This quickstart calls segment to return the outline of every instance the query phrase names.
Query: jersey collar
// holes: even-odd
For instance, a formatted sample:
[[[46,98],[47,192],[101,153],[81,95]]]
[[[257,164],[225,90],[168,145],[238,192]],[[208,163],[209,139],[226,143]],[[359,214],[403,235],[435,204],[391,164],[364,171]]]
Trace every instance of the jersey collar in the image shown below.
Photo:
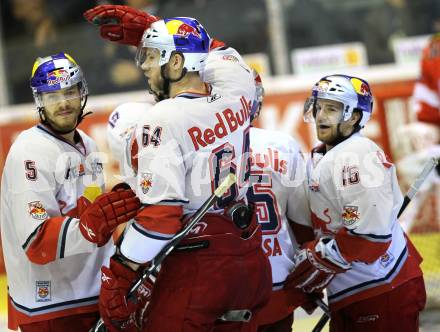
[[[205,83],[206,88],[208,91],[208,93],[200,93],[192,91],[184,91],[176,95],[175,97],[180,97],[190,99],[192,99],[204,97],[211,95],[212,88],[210,84]]]
[[[75,132],[75,139],[78,143],[74,145],[65,139],[61,136],[56,134],[48,128],[42,124],[38,124],[36,127],[49,135],[63,142],[64,143],[69,145],[74,148],[83,155],[85,156],[87,153],[87,151],[84,143],[82,137],[76,129]]]

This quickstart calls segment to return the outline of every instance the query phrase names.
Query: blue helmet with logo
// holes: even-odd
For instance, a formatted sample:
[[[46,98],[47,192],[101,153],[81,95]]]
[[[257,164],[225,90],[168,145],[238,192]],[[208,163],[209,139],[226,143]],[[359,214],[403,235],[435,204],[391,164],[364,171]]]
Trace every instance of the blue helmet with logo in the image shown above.
[[[82,103],[82,108],[84,108],[86,99],[88,93],[87,84],[81,69],[74,59],[69,54],[61,52],[57,54],[41,58],[37,58],[34,63],[30,80],[30,84],[37,108],[42,108],[44,107],[41,96],[42,93],[57,91],[66,88],[77,85],[79,86]]]
[[[208,55],[211,40],[206,30],[196,19],[187,17],[176,17],[160,20],[155,22],[145,31],[139,46],[136,58],[136,62],[139,67],[145,59],[143,48],[154,48],[160,50],[160,56],[159,65],[161,66],[167,63],[171,56],[172,52],[179,52],[183,54],[184,58],[184,63],[183,67],[189,72],[200,71]]]

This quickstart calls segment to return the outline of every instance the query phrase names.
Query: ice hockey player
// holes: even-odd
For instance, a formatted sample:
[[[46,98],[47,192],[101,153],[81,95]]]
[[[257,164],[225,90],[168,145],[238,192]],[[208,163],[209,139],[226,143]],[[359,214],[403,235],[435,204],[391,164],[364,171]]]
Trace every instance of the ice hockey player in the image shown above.
[[[8,328],[26,332],[41,331],[85,331],[92,327],[99,315],[98,300],[100,285],[100,267],[107,263],[114,250],[111,234],[118,224],[125,222],[135,215],[140,206],[139,201],[132,191],[122,190],[99,195],[103,189],[102,163],[93,140],[77,128],[82,119],[88,93],[86,81],[80,67],[71,56],[65,53],[61,53],[37,59],[34,64],[30,83],[40,118],[39,124],[21,133],[11,147],[4,167],[1,186],[1,228],[9,294]]]
[[[308,180],[313,227],[318,238],[305,244],[295,257],[296,268],[288,278],[287,287],[298,287],[308,292],[320,290],[327,286],[328,297],[331,313],[330,331],[418,331],[418,317],[425,304],[426,296],[422,272],[420,268],[421,258],[399,224],[397,216],[403,200],[397,180],[395,166],[389,161],[380,147],[359,133],[371,116],[373,97],[368,83],[364,79],[343,75],[333,75],[324,77],[316,83],[305,106],[305,119],[315,123],[318,138],[323,144],[313,149],[308,164]]]
[[[220,317],[243,314],[242,323],[237,331],[256,331],[256,321],[245,322],[248,310],[254,314],[267,302],[270,295],[271,283],[270,265],[261,248],[261,231],[253,211],[245,202],[249,170],[249,115],[255,89],[252,72],[238,54],[218,58],[217,75],[226,75],[233,80],[233,86],[208,85],[200,78],[199,74],[214,43],[196,19],[178,17],[156,21],[145,32],[138,50],[137,61],[148,79],[150,89],[159,101],[140,122],[136,130],[136,137],[131,149],[133,166],[137,174],[136,191],[145,207],[140,211],[126,233],[117,253],[111,260],[109,269],[104,266],[100,299],[101,314],[109,330],[135,331],[136,327],[132,318],[135,305],[124,300],[129,286],[138,276],[137,266],[147,264],[159,251],[183,226],[185,218],[190,215],[211,195],[212,191],[228,173],[235,173],[240,179],[184,241],[180,247],[165,260],[153,291],[143,330],[200,331],[213,328]]]

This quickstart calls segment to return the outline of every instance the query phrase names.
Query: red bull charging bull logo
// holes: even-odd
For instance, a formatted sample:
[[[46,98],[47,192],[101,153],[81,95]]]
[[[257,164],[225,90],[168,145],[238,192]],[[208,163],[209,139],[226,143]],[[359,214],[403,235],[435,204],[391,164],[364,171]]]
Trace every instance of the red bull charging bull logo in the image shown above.
[[[52,85],[59,84],[59,83],[67,81],[70,77],[69,72],[63,69],[57,69],[47,74],[47,83],[48,85]]]
[[[44,220],[48,218],[49,217],[47,212],[40,201],[34,201],[28,203],[29,211],[29,215],[30,213],[31,217],[37,220]]]
[[[326,80],[321,80],[313,87],[313,91],[323,92],[327,92],[327,91],[329,87],[330,81]]]
[[[179,35],[185,37],[190,35],[191,34],[198,38],[201,38],[201,36],[199,32],[198,32],[196,28],[180,20],[171,20],[165,23],[169,33],[173,35]]]
[[[342,219],[343,223],[345,226],[349,226],[353,224],[357,221],[359,220],[358,206],[344,206],[344,210],[342,214]]]
[[[371,96],[371,92],[369,86],[363,81],[357,78],[351,78],[351,82],[357,94],[359,94],[365,96]]]
[[[147,194],[152,186],[152,173],[142,173],[142,178],[140,182],[140,186],[143,193],[146,194]]]

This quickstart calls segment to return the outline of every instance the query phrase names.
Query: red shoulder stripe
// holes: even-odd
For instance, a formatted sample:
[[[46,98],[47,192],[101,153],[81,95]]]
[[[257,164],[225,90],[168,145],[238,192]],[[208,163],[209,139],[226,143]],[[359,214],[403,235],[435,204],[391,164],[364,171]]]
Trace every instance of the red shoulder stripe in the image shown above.
[[[57,249],[58,241],[60,234],[61,228],[63,221],[66,217],[61,216],[51,218],[44,221],[36,236],[26,250],[26,254],[30,261],[36,264],[46,264],[53,261],[57,258]]]
[[[341,228],[336,235],[335,239],[337,243],[339,249],[343,257],[349,262],[357,260],[367,263],[372,263],[385,253],[391,243],[391,239],[385,242],[376,242],[370,241],[364,237],[354,235],[350,233],[345,228]]]
[[[181,219],[183,215],[183,210],[182,206],[158,205],[152,205],[144,208],[139,212],[135,218],[136,222],[141,226],[147,230],[154,232],[165,234],[175,234],[180,230],[182,226]]]

